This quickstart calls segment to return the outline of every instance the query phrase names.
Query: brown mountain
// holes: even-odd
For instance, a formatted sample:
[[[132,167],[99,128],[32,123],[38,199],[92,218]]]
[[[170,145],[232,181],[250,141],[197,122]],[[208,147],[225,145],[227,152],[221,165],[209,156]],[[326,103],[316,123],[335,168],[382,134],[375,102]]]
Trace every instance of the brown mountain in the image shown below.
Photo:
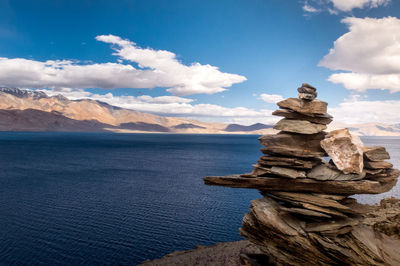
[[[0,131],[73,131],[100,132],[104,131],[123,132],[160,132],[183,133],[251,133],[260,134],[266,132],[256,131],[253,129],[268,128],[268,126],[255,128],[243,126],[243,130],[238,130],[232,131],[230,125],[219,123],[206,123],[198,121],[172,117],[165,117],[112,106],[106,103],[88,99],[78,100],[70,100],[61,95],[54,96],[50,97],[43,92],[10,88],[0,88]]]

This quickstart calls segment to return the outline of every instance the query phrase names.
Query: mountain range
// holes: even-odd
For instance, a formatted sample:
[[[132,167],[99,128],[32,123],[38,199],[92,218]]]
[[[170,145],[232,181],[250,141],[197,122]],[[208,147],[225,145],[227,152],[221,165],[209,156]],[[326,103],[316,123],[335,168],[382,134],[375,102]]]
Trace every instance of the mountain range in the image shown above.
[[[23,90],[15,88],[3,88],[0,88],[0,131],[65,131],[88,132],[110,132],[137,133],[141,132],[186,133],[214,133],[218,134],[229,133],[246,133],[263,134],[274,131],[270,125],[258,124],[247,126],[232,124],[228,125],[223,123],[208,123],[192,120],[174,117],[166,117],[122,108],[110,105],[106,103],[90,99],[70,100],[62,95],[50,96],[41,91]]]
[[[90,99],[70,100],[62,95],[50,96],[41,91],[25,90],[14,88],[4,88],[0,89],[0,131],[56,131],[79,132],[104,132],[137,133],[150,132],[161,133],[186,133],[233,134],[269,134],[277,132],[271,126],[259,123],[247,126],[237,124],[209,123],[182,118],[161,116],[113,106],[106,103]],[[400,125],[389,125],[378,123],[374,123],[354,125],[349,125],[333,122],[328,129],[333,129],[347,127],[353,132],[359,135],[380,136],[400,136]]]

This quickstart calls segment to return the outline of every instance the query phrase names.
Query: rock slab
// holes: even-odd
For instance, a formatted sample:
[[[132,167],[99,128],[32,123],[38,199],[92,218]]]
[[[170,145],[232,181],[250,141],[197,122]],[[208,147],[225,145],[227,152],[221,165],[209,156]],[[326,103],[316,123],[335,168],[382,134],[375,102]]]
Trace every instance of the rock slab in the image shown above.
[[[296,133],[303,134],[316,134],[322,131],[327,128],[326,125],[313,123],[305,120],[297,120],[284,118],[277,123],[275,124],[274,129],[279,130],[286,132]]]
[[[273,112],[272,115],[278,116],[282,116],[289,119],[304,120],[314,123],[326,125],[332,122],[332,118],[333,117],[328,114],[313,114],[307,115],[293,111],[294,110],[284,109],[280,109]]]
[[[372,147],[363,147],[363,149],[364,159],[370,161],[381,161],[385,160],[390,159],[390,156],[384,147],[380,146],[374,146]]]
[[[284,100],[277,103],[280,108],[289,109],[300,113],[307,114],[326,114],[327,112],[327,103],[323,101],[318,100],[308,101],[304,101],[300,99],[296,98],[289,98]]]
[[[303,157],[321,157],[325,155],[325,151],[321,148],[320,141],[324,139],[326,133],[322,132],[317,134],[307,135],[303,135],[287,133],[282,133],[282,132],[275,135],[265,135],[259,138],[261,144],[266,147],[262,151],[263,153],[272,154],[276,154],[288,156]]]
[[[322,181],[330,180],[343,181],[359,180],[363,179],[366,175],[366,172],[364,171],[359,174],[345,174],[340,171],[336,169],[334,169],[325,164],[322,164],[315,167],[310,171],[307,173],[307,177],[310,178]]]

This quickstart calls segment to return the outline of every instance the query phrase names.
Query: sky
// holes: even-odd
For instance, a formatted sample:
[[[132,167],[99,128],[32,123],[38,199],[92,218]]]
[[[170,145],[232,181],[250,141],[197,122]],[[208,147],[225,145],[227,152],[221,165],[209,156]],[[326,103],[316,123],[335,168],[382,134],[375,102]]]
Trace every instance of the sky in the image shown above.
[[[37,1],[0,0],[0,86],[42,90],[51,95],[61,94],[71,99],[91,98],[126,108],[163,115],[184,117],[210,122],[238,123],[246,125],[257,123],[271,124],[279,119],[272,116],[271,112],[276,109],[276,102],[289,97],[297,97],[297,89],[304,81],[318,88],[318,98],[329,103],[328,110],[338,121],[350,124],[376,122],[395,124],[400,122],[400,0],[168,0],[117,1],[59,0]]]

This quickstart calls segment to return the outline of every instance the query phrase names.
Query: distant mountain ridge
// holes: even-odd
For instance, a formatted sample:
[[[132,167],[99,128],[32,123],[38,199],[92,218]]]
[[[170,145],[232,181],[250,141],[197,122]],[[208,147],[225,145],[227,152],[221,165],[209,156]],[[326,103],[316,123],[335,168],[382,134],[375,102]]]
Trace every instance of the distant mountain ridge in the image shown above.
[[[23,90],[16,88],[0,87],[0,91],[8,94],[13,95],[20,98],[26,98],[31,97],[34,99],[46,98],[48,97],[47,94],[41,91]]]
[[[136,133],[140,132],[218,134],[270,134],[278,132],[272,126],[259,123],[247,126],[238,124],[208,123],[195,120],[173,117],[166,117],[122,108],[99,101],[88,99],[70,100],[62,95],[50,96],[41,91],[25,90],[13,88],[0,87],[0,131],[53,131],[96,132],[107,132]],[[371,123],[350,125],[334,122],[328,126],[328,130],[347,127],[355,134],[363,136],[400,136],[400,124],[388,125],[381,123]]]
[[[228,125],[221,123],[207,123],[194,120],[172,117],[165,117],[118,107],[99,101],[89,99],[71,100],[61,95],[49,96],[45,92],[1,87],[0,92],[0,131],[87,131],[100,132],[104,131],[121,132],[135,132],[190,133],[246,133],[263,134],[268,132],[256,131],[262,129],[270,129],[271,126],[260,124],[256,124],[252,126],[241,126],[242,130],[237,129],[238,125]],[[236,130],[231,129],[236,126]]]
[[[237,124],[229,124],[225,129],[225,131],[232,132],[246,132],[273,128],[273,126],[271,125],[266,125],[261,123],[257,123],[249,126],[245,126]]]

